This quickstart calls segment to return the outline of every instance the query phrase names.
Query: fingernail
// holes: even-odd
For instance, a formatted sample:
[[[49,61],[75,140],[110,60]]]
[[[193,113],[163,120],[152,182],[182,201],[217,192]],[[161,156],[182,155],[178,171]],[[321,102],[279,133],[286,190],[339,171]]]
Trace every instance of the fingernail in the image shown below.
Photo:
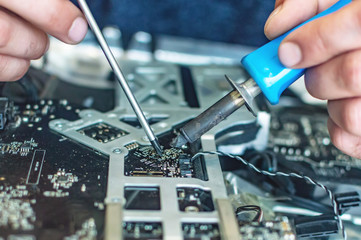
[[[284,4],[280,4],[276,9],[275,8],[271,14],[270,13],[269,19],[273,17],[279,13],[283,5]]]
[[[68,33],[68,35],[69,39],[75,43],[82,41],[86,34],[87,33],[88,27],[87,22],[81,17],[79,17],[75,19]]]
[[[302,58],[302,54],[301,49],[297,44],[291,42],[287,42],[282,44],[281,45],[279,48],[279,58],[282,63],[287,67],[291,67],[301,62]]]

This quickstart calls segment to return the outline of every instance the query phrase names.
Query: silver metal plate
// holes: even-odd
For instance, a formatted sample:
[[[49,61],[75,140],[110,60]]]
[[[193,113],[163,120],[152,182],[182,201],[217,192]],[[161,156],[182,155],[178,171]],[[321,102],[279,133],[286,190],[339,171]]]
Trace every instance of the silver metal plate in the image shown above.
[[[179,210],[177,193],[176,188],[182,187],[198,188],[211,191],[214,205],[216,206],[217,199],[227,199],[226,188],[218,157],[214,155],[204,156],[205,167],[208,177],[208,181],[192,178],[177,178],[125,176],[124,171],[125,158],[129,152],[125,145],[135,142],[141,145],[150,145],[143,130],[121,121],[120,119],[134,117],[133,110],[129,107],[120,93],[120,99],[118,103],[119,107],[107,113],[103,113],[93,110],[84,110],[79,112],[80,119],[72,122],[57,118],[49,123],[50,128],[66,137],[82,144],[109,157],[109,166],[107,195],[105,201],[108,206],[106,218],[109,221],[115,221],[119,223],[123,221],[150,222],[161,222],[163,230],[163,239],[183,239],[182,223],[220,223],[220,215],[217,208],[213,211],[207,212],[183,212]],[[143,109],[147,118],[163,119],[151,126],[157,136],[172,130],[175,127],[198,115],[209,100],[208,96],[200,94],[203,104],[202,108],[194,109],[182,105],[184,89],[181,89],[179,71],[178,66],[158,63],[149,64],[130,62],[123,63],[124,70],[128,77],[133,75],[135,80],[141,84],[142,88],[134,92],[140,103],[154,91],[168,102],[164,104],[143,104]],[[126,186],[137,187],[158,187],[160,191],[160,201],[161,207],[160,211],[128,210],[120,208],[118,204],[125,205],[124,190]],[[246,109],[241,109],[235,113],[201,138],[201,146],[203,151],[216,151],[216,144],[215,137],[218,132],[230,126],[254,123],[262,125],[262,121],[253,117]],[[102,123],[122,130],[129,133],[106,143],[97,141],[78,131],[98,123]],[[201,86],[207,83],[200,80],[208,81],[207,74],[211,69],[193,69],[197,86]],[[173,95],[162,87],[171,80],[175,82],[178,94]],[[117,237],[121,238],[121,231],[110,232],[106,225],[106,232],[110,239]],[[223,94],[222,88],[213,87],[212,99]],[[242,78],[241,71],[225,67],[225,72],[232,72]],[[223,69],[219,67],[214,70],[220,73]],[[110,209],[119,209],[114,212]],[[256,140],[252,139],[248,143]]]

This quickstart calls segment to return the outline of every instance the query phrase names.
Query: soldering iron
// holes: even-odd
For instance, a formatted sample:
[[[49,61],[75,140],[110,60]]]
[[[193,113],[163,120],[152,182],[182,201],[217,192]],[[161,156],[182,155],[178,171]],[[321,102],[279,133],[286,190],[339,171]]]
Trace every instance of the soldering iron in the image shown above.
[[[351,0],[340,0],[334,5],[305,22],[259,48],[242,59],[242,63],[245,69],[249,74],[252,77],[240,85],[236,83],[227,77],[227,79],[234,89],[228,94],[180,129],[179,135],[170,143],[174,147],[180,147],[188,143],[193,143],[208,131],[235,111],[244,105],[255,115],[255,109],[253,105],[255,97],[262,92],[269,102],[274,105],[278,103],[281,93],[304,74],[306,69],[291,69],[284,66],[280,61],[278,55],[278,50],[281,43],[290,33],[309,22],[334,12],[351,2]]]

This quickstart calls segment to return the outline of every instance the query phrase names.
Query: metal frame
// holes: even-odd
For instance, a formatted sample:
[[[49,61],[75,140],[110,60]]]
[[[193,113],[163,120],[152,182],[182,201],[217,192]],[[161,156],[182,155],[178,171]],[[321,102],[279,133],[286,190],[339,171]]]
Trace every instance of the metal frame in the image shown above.
[[[183,236],[181,224],[185,222],[204,223],[218,223],[222,236],[234,236],[234,234],[223,232],[230,228],[225,227],[226,222],[220,221],[220,216],[224,215],[224,211],[229,212],[230,205],[226,206],[224,202],[227,197],[226,188],[218,157],[214,155],[205,156],[205,165],[209,181],[204,181],[194,178],[164,178],[124,176],[124,160],[129,151],[123,146],[135,142],[141,145],[149,145],[143,129],[138,129],[119,120],[126,117],[135,117],[130,107],[122,103],[123,106],[106,113],[102,113],[94,110],[83,110],[79,112],[80,119],[72,122],[62,119],[55,119],[49,123],[50,128],[66,137],[82,144],[109,157],[109,165],[107,195],[105,201],[107,205],[106,220],[106,239],[121,239],[122,231],[111,229],[115,226],[121,226],[122,221],[162,222],[164,239],[181,240]],[[167,118],[151,126],[157,136],[170,131],[175,127],[198,115],[203,109],[193,109],[179,105],[179,99],[175,95],[168,105],[160,106],[156,105],[144,106],[145,116],[149,118],[154,117],[164,117]],[[124,210],[122,206],[125,202],[123,189],[127,186],[155,186],[160,188],[161,211],[154,211]],[[199,188],[211,191],[216,210],[212,212],[183,212],[179,211],[176,187],[190,187]],[[246,124],[254,122],[258,123],[263,122],[255,118],[245,109],[241,109],[213,129],[201,137],[202,151],[215,151],[216,147],[214,136],[219,131],[235,124]],[[107,143],[101,143],[89,137],[78,132],[79,130],[100,122],[105,123],[130,133]],[[154,64],[158,67],[168,68],[164,79],[169,79],[169,74],[173,74],[179,70],[175,66],[163,64]],[[137,70],[136,64],[132,61],[128,69]],[[236,220],[230,216],[227,221]],[[220,202],[225,207],[219,207]],[[138,66],[145,66],[141,62]],[[176,78],[179,85],[180,79]],[[231,239],[225,237],[222,239]]]

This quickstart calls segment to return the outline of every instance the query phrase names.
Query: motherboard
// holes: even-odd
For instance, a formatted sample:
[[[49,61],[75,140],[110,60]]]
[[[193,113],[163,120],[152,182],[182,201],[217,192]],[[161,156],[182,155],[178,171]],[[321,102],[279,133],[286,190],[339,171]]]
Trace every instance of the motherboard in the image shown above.
[[[280,162],[291,170],[298,170],[307,175],[323,180],[330,180],[340,182],[360,184],[361,164],[361,160],[346,155],[332,145],[328,132],[327,125],[328,114],[325,108],[308,106],[290,108],[292,107],[279,109],[274,111],[271,122],[269,146],[272,151],[276,153]]]
[[[358,185],[361,181],[361,160],[349,157],[338,150],[331,143],[326,127],[327,113],[324,107],[306,106],[284,106],[267,108],[264,99],[258,99],[256,118],[245,108],[238,110],[194,143],[175,148],[169,145],[179,132],[180,128],[231,90],[224,77],[225,73],[240,83],[249,77],[240,66],[211,65],[187,66],[158,61],[136,61],[123,59],[120,64],[129,83],[163,149],[162,157],[156,154],[119,86],[114,85],[112,77],[96,82],[95,77],[88,82],[83,80],[90,77],[83,72],[101,74],[93,69],[96,64],[83,62],[77,74],[64,75],[65,80],[39,70],[35,76],[27,76],[26,81],[42,78],[50,80],[36,99],[23,99],[12,84],[6,84],[6,97],[0,98],[0,240],[103,240],[144,240],[153,239],[176,240],[195,240],[276,239],[284,240],[307,239],[342,239],[343,229],[332,205],[336,200],[344,223],[350,239],[359,239],[361,213],[356,210],[360,203]],[[321,186],[326,186],[335,193],[331,200]],[[86,46],[84,54],[96,46]]]
[[[43,100],[33,104],[16,105],[9,109],[9,115],[14,116],[8,118],[6,127],[1,131],[0,174],[0,230],[2,239],[63,239],[82,238],[91,239],[102,234],[104,223],[104,199],[106,195],[108,164],[108,157],[81,146],[51,131],[48,124],[51,119],[61,117],[73,120],[78,118],[76,113],[80,109],[70,105],[65,101],[47,101]],[[5,98],[0,101],[7,101]]]

